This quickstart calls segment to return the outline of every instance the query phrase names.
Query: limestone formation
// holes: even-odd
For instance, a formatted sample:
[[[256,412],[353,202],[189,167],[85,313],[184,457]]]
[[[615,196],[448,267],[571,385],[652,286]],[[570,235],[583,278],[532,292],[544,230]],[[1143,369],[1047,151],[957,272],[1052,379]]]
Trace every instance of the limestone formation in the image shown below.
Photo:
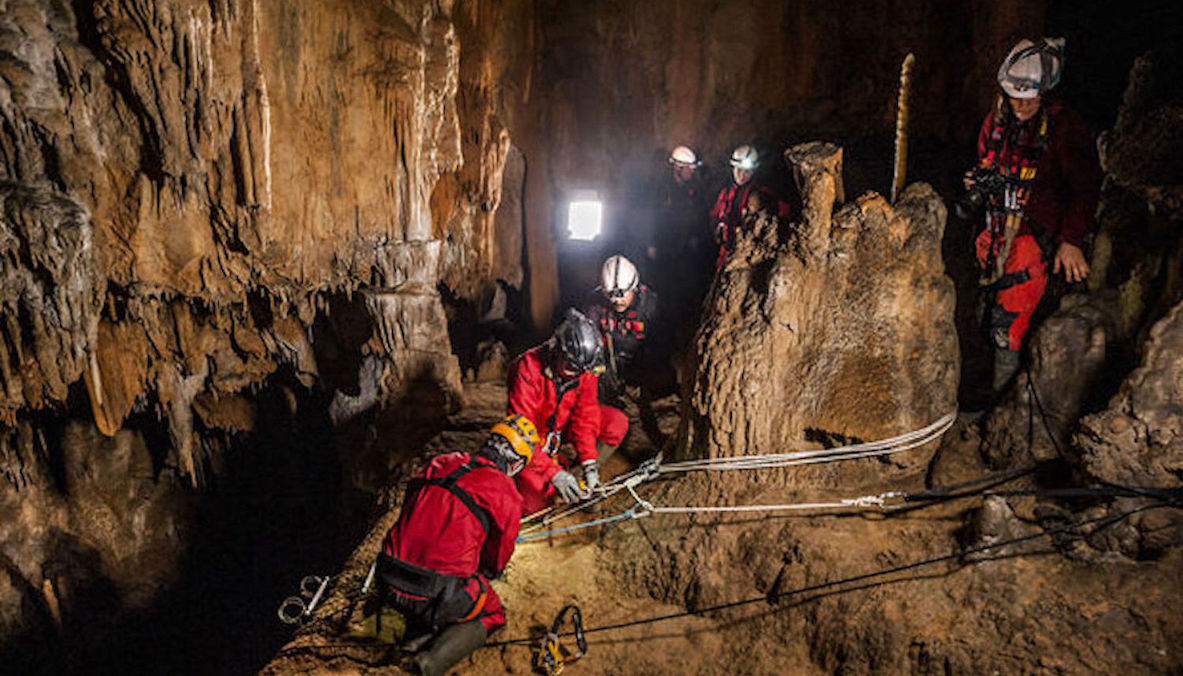
[[[819,443],[832,445],[891,437],[926,426],[955,409],[959,359],[952,319],[953,291],[939,254],[945,211],[937,195],[925,184],[910,185],[894,207],[872,192],[843,205],[841,149],[827,144],[809,144],[788,150],[803,197],[803,221],[784,225],[767,213],[753,213],[716,282],[706,318],[697,338],[700,363],[691,404],[691,452],[709,457],[778,453]],[[913,469],[928,462],[923,448],[892,459]]]
[[[49,187],[28,187],[13,183],[0,183],[0,287],[3,291],[0,306],[3,330],[0,334],[0,425],[14,425],[16,413],[21,408],[43,408],[66,398],[69,385],[95,364],[91,345],[98,323],[103,289],[92,242],[92,223],[85,207]]]
[[[201,461],[193,458],[192,407],[197,395],[234,395],[288,363],[310,385],[318,372],[304,333],[333,296],[366,286],[395,289],[413,279],[425,298],[410,315],[385,303],[375,316],[375,350],[395,368],[384,392],[397,394],[398,383],[424,372],[424,354],[447,387],[457,392],[456,367],[441,338],[442,310],[433,296],[440,248],[432,239],[430,195],[439,177],[463,165],[456,100],[460,67],[455,30],[446,11],[413,2],[296,9],[252,1],[243,5],[221,3],[56,5],[16,1],[3,24],[11,60],[2,110],[7,129],[5,225],[9,244],[6,371],[5,416],[65,399],[66,386],[84,375],[96,422],[103,433],[114,434],[132,410],[146,399],[158,400],[186,473],[198,481]],[[471,164],[492,191],[500,187],[500,164],[489,170],[483,158]],[[84,198],[80,205],[46,191],[53,186]],[[492,145],[503,163],[505,140],[498,136]],[[470,153],[479,156],[488,144],[478,138]],[[483,251],[485,270],[492,266],[492,251]],[[491,241],[488,228],[473,235]]]
[[[1012,469],[1060,458],[1086,404],[1096,404],[1096,393],[1107,387],[1106,366],[1114,360],[1117,329],[1108,305],[1082,295],[1072,295],[1063,300],[1059,311],[1042,324],[1029,341],[1027,363],[1019,372],[1004,398],[985,420],[981,453],[993,468]]]
[[[113,625],[128,613],[148,609],[176,580],[189,535],[194,500],[177,482],[158,481],[153,459],[142,435],[126,430],[108,438],[88,423],[71,423],[64,431],[61,442],[65,451],[59,478],[64,484],[62,493],[40,459],[49,453],[45,432],[21,422],[6,441],[3,477],[20,488],[0,491],[0,542],[4,543],[0,558],[0,635],[8,639],[23,631],[48,630],[50,634],[98,632],[102,627]],[[43,668],[44,664],[33,666],[35,650],[7,666],[17,669],[28,660],[28,668]],[[103,612],[83,616],[78,606],[99,606]],[[84,616],[91,626],[80,624]]]
[[[1078,463],[1091,480],[1129,486],[1165,487],[1178,486],[1183,480],[1183,358],[1183,302],[1151,329],[1142,364],[1127,378],[1107,409],[1084,418],[1074,447],[1079,449]]]
[[[1098,214],[1099,228],[1092,261],[1095,272],[1089,279],[1090,290],[1111,290],[1117,305],[1116,315],[1122,335],[1135,345],[1144,340],[1149,326],[1166,314],[1183,292],[1183,173],[1178,162],[1183,153],[1183,135],[1180,131],[1183,112],[1177,93],[1182,79],[1176,65],[1163,56],[1149,53],[1135,61],[1115,127],[1102,135],[1099,145],[1105,177]]]
[[[215,480],[231,448],[249,447],[272,432],[261,428],[257,393],[273,386],[299,399],[285,384],[322,392],[340,425],[390,409],[406,420],[443,415],[460,402],[460,376],[437,287],[441,281],[464,299],[491,293],[495,278],[521,284],[522,218],[497,215],[510,145],[506,94],[496,77],[532,68],[517,34],[530,26],[519,6],[410,0],[316,4],[219,0],[54,2],[15,0],[4,4],[0,28],[0,348],[0,500],[30,517],[5,520],[6,593],[0,594],[0,641],[44,615],[77,619],[77,602],[41,569],[55,538],[84,538],[86,529],[102,530],[89,576],[114,582],[121,596],[149,597],[123,584],[138,562],[152,558],[152,588],[166,586],[179,555],[159,556],[157,537],[178,538],[187,513],[157,514],[177,506],[118,481],[62,482],[54,466],[100,467],[105,447],[131,448],[138,434],[151,436],[157,456],[135,475],[167,493],[187,483],[200,490]],[[390,449],[371,442],[341,450],[346,471],[343,480],[371,492],[385,481]],[[521,154],[513,158],[511,192],[523,189]],[[127,487],[133,500],[106,499]]]

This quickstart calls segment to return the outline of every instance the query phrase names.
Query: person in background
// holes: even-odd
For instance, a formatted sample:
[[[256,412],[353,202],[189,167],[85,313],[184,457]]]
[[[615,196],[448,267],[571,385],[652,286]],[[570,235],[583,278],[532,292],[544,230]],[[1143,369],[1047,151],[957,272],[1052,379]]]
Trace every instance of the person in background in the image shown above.
[[[590,295],[585,306],[585,313],[598,327],[603,337],[606,370],[600,381],[599,395],[601,403],[602,430],[597,440],[597,451],[601,465],[614,453],[628,431],[628,417],[621,409],[625,395],[634,399],[644,411],[648,404],[643,385],[653,378],[657,366],[653,361],[649,337],[654,330],[658,303],[657,294],[641,282],[639,271],[630,260],[619,254],[607,258],[601,268],[601,283]]]
[[[645,279],[662,294],[661,332],[672,351],[681,351],[690,340],[697,325],[702,302],[712,278],[710,263],[715,258],[709,216],[711,204],[703,164],[691,148],[683,145],[675,148],[666,160],[670,168],[656,192],[655,225],[655,247],[650,249],[642,267]]]
[[[758,151],[752,145],[741,145],[734,150],[730,159],[732,170],[732,183],[721,190],[709,215],[715,226],[715,239],[719,246],[715,269],[717,274],[728,254],[734,249],[736,238],[748,214],[759,204],[759,208],[773,211],[782,221],[788,218],[788,205],[776,197],[769,188],[752,181],[760,160]]]

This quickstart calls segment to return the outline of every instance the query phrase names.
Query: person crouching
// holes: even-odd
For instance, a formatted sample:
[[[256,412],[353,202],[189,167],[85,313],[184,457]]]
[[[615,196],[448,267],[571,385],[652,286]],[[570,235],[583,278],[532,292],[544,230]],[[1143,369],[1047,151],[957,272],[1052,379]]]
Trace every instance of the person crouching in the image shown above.
[[[495,425],[481,449],[474,454],[456,452],[437,456],[409,482],[400,517],[385,537],[376,567],[381,603],[399,611],[407,620],[406,638],[418,637],[426,647],[415,655],[412,662],[421,674],[439,675],[481,646],[491,632],[505,625],[506,616],[498,596],[488,581],[500,575],[514,551],[523,503],[512,478],[528,464],[539,446],[540,436],[531,421],[520,415],[510,415]]]

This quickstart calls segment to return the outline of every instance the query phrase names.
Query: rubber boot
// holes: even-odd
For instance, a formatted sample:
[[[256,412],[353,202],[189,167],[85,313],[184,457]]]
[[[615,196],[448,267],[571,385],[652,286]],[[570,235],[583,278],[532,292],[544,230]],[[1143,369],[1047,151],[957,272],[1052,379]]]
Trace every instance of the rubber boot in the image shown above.
[[[428,650],[417,654],[413,660],[418,672],[424,676],[443,676],[448,669],[473,652],[485,642],[488,633],[480,619],[451,625],[444,629]]]
[[[994,352],[993,383],[992,390],[995,398],[999,397],[1006,386],[1010,383],[1020,366],[1020,351],[996,348]]]

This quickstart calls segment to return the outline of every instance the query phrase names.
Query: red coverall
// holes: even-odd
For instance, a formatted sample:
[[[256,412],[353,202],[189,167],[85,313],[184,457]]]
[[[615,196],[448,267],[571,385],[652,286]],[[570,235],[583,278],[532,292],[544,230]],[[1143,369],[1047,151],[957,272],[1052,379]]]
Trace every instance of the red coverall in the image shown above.
[[[979,166],[998,166],[1013,171],[1038,140],[1038,129],[1042,113],[1046,112],[1049,124],[1044,149],[1037,155],[1036,174],[1026,203],[1023,207],[1023,218],[1004,265],[1004,275],[1026,271],[1027,281],[997,290],[995,302],[1014,319],[1006,331],[1006,341],[1010,350],[1019,350],[1048,282],[1048,265],[1034,236],[1032,224],[1042,229],[1054,246],[1066,242],[1082,248],[1089,223],[1097,204],[1100,179],[1100,170],[1086,125],[1079,115],[1055,102],[1044,102],[1042,111],[1025,122],[1012,121],[1002,131],[1000,148],[994,140],[997,110],[992,111],[983,122],[978,139]],[[994,212],[988,218],[993,219],[975,240],[978,263],[985,269],[991,247],[991,227],[1001,228],[1001,223],[992,221],[1004,217]],[[1004,237],[994,236],[993,246],[996,256],[1003,245]]]
[[[455,495],[440,486],[426,486],[408,496],[398,520],[388,533],[382,550],[390,556],[436,572],[468,579],[465,590],[475,602],[483,591],[486,595],[484,606],[477,616],[490,632],[506,624],[505,612],[499,598],[488,582],[488,578],[498,576],[508,562],[514,550],[522,511],[522,500],[510,478],[486,458],[457,452],[435,457],[417,477],[428,479],[445,477],[467,462],[477,467],[457,480],[457,485],[492,517],[490,532],[485,533],[478,517]]]
[[[526,416],[533,422],[543,440],[552,431],[548,423],[554,414],[554,429],[564,431],[564,437],[574,445],[577,463],[597,459],[596,439],[612,445],[619,444],[627,432],[628,420],[623,413],[613,408],[600,405],[598,397],[598,376],[586,372],[580,375],[576,384],[558,399],[549,363],[549,346],[545,343],[525,352],[511,363],[508,376],[508,411]],[[524,501],[525,515],[547,508],[553,502],[556,492],[550,480],[560,469],[558,462],[566,463],[565,459],[557,455],[553,458],[542,452],[536,452],[529,464],[516,476],[516,483]]]
[[[774,196],[769,188],[755,183],[750,180],[745,185],[739,186],[734,183],[722,189],[718,195],[715,204],[710,212],[710,218],[716,229],[716,238],[720,244],[716,265],[716,271],[720,270],[727,254],[733,249],[739,229],[742,225],[751,195],[754,191],[760,195],[762,207],[769,211],[775,206],[777,215],[782,219],[788,219],[788,205]]]

